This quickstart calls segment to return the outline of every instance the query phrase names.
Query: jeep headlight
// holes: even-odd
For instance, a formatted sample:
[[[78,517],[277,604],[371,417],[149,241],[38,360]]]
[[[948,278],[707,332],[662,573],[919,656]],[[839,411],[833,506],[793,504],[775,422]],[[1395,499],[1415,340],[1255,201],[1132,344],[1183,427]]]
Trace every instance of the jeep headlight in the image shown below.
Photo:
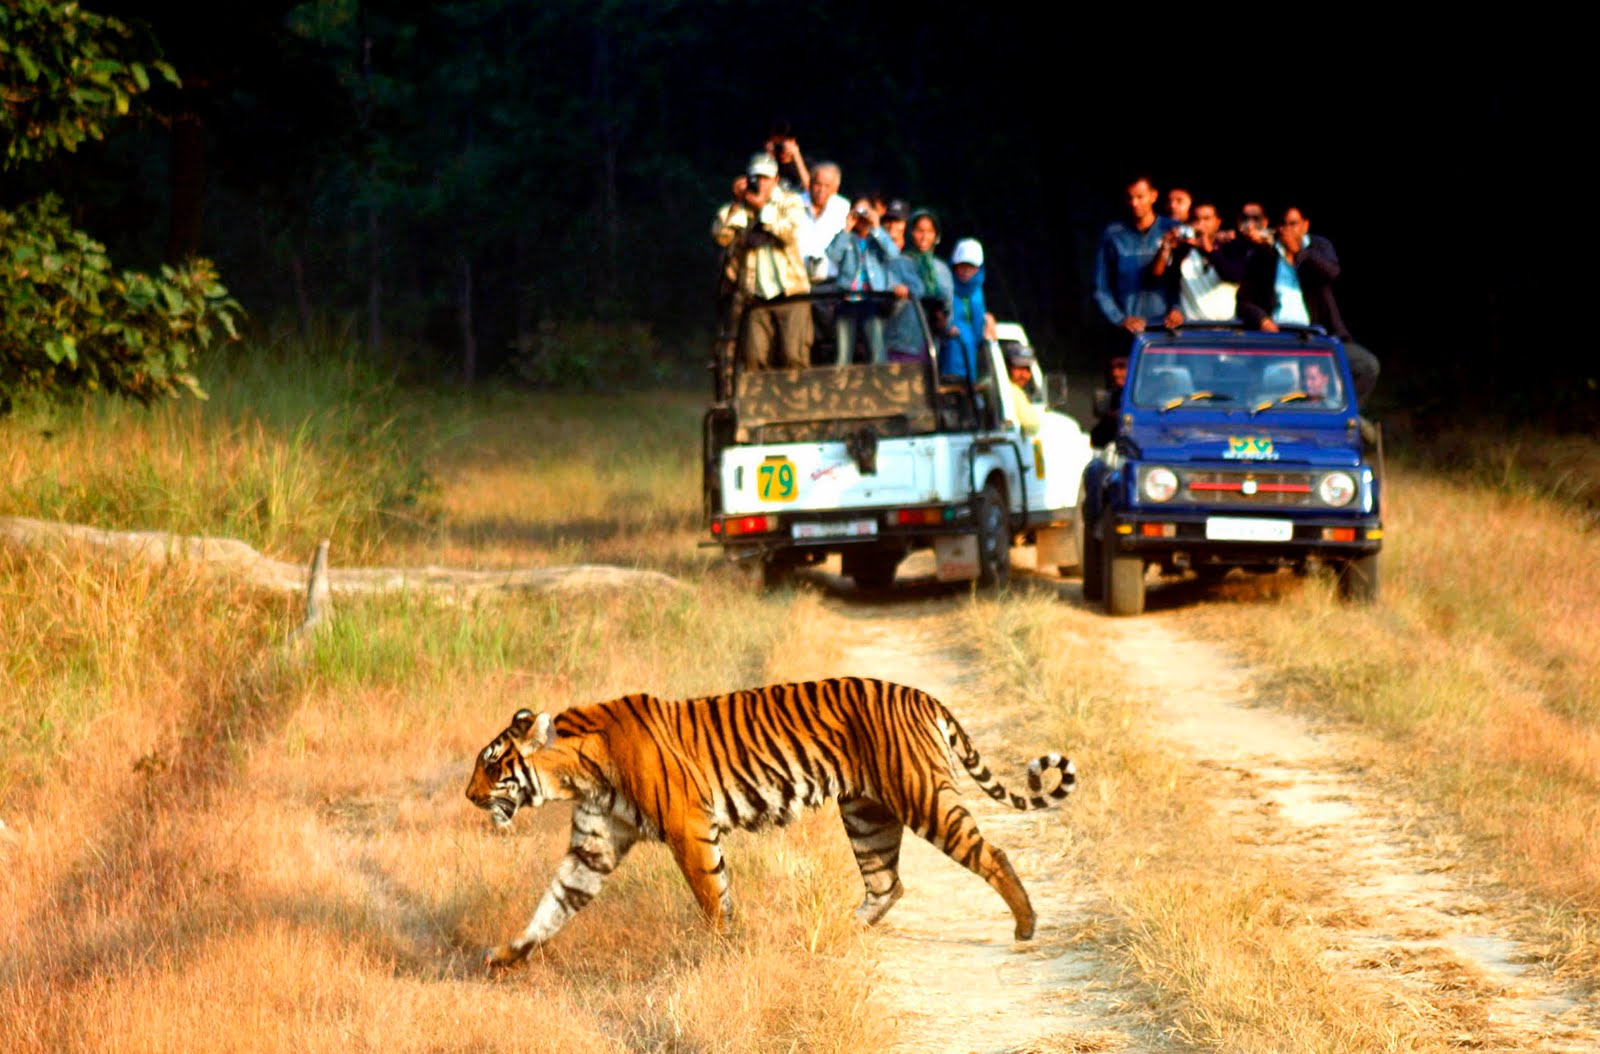
[[[1330,506],[1341,507],[1350,503],[1357,493],[1357,486],[1352,476],[1344,472],[1332,472],[1323,476],[1318,483],[1318,495],[1322,502]]]
[[[1180,488],[1177,476],[1171,469],[1164,467],[1155,467],[1146,471],[1143,477],[1142,488],[1144,496],[1154,502],[1165,502],[1171,500]]]

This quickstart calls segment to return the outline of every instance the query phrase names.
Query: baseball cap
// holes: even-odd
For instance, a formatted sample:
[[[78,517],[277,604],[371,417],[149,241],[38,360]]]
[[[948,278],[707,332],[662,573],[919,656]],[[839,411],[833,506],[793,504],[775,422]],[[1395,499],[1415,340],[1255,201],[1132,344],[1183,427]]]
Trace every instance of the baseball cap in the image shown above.
[[[950,261],[952,266],[964,263],[968,263],[981,267],[984,262],[984,253],[980,242],[972,238],[965,238],[958,241],[954,247]]]
[[[748,176],[757,176],[778,177],[778,166],[776,160],[768,153],[758,153],[753,155],[746,170]]]
[[[906,220],[909,214],[909,206],[904,200],[894,199],[888,203],[883,216],[883,220]]]
[[[1002,340],[1001,343],[1005,359],[1009,366],[1024,367],[1031,367],[1036,358],[1030,346],[1020,341],[1008,340]]]

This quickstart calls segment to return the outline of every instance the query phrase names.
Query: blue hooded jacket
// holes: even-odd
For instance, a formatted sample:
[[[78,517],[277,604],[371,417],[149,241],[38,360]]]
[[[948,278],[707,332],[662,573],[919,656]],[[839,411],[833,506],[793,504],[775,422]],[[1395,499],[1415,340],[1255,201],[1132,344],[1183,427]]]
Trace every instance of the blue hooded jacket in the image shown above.
[[[970,279],[964,282],[958,277],[953,277],[953,302],[952,323],[958,331],[958,337],[944,341],[941,373],[962,376],[976,384],[978,356],[982,345],[986,307],[983,291],[985,268],[980,266]]]

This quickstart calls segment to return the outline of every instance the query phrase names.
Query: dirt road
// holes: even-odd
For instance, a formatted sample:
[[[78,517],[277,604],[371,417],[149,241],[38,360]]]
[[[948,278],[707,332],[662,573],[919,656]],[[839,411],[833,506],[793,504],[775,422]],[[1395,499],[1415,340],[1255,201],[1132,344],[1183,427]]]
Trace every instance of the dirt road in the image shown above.
[[[1162,733],[1177,753],[1223,774],[1232,791],[1215,804],[1239,840],[1286,868],[1315,875],[1340,926],[1330,934],[1328,968],[1415,1003],[1419,1015],[1445,1014],[1459,1032],[1451,1042],[1466,1049],[1563,1052],[1600,1050],[1595,1008],[1530,965],[1538,955],[1516,939],[1514,914],[1485,878],[1474,875],[1449,840],[1417,824],[1415,811],[1361,777],[1352,743],[1257,700],[1251,671],[1218,646],[1184,637],[1170,616],[1104,620],[1108,651],[1123,658],[1131,690],[1151,699]],[[1098,923],[1094,878],[1070,872],[1052,852],[1048,832],[1071,816],[1006,811],[973,793],[969,802],[985,834],[1008,851],[1042,920],[1035,941],[1013,944],[1005,906],[985,885],[918,839],[906,840],[902,869],[908,893],[881,925],[881,976],[886,995],[903,1009],[902,1051],[1011,1052],[1172,1049],[1159,1028],[1126,1012],[1128,991],[1110,957],[1090,937]],[[951,705],[997,773],[1019,773],[1022,759],[1006,752],[1005,713],[972,697],[974,656],[961,640],[958,599],[921,599],[881,605],[830,603],[846,646],[841,670],[922,686]]]

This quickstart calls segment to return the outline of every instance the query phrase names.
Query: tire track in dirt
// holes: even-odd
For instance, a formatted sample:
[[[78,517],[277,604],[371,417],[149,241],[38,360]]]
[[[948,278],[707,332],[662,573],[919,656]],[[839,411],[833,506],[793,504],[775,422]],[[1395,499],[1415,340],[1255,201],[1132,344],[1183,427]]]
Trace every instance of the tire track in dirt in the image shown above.
[[[1060,841],[1061,809],[1071,810],[1071,798],[1055,811],[1021,813],[996,805],[961,773],[961,790],[985,837],[1005,850],[1028,891],[1039,920],[1034,940],[1020,943],[1012,940],[1013,918],[992,888],[920,838],[909,834],[902,845],[901,876],[907,893],[876,928],[879,980],[887,1002],[902,1009],[900,1043],[891,1050],[908,1054],[1010,1054],[1016,1052],[1151,1050],[1163,1045],[1119,1010],[1115,976],[1082,936],[1096,924],[1090,884],[1080,882],[1050,843]],[[959,641],[960,616],[953,602],[921,601],[893,605],[829,609],[840,621],[841,671],[915,685],[949,705],[1000,779],[1014,783],[1023,776],[1025,760],[1008,748],[1007,713],[973,694],[972,660]],[[1042,743],[1030,756],[1053,747]]]
[[[1107,633],[1129,685],[1149,697],[1155,708],[1156,726],[1181,753],[1228,778],[1235,790],[1216,806],[1233,824],[1235,835],[1299,874],[1313,876],[1328,889],[1329,966],[1387,991],[1455,1031],[1454,1042],[1466,1049],[1557,1052],[1600,1051],[1597,1008],[1532,966],[1538,952],[1516,939],[1510,912],[1446,840],[1424,836],[1406,814],[1406,805],[1360,777],[1353,749],[1336,733],[1318,729],[1297,715],[1257,705],[1250,673],[1215,646],[1185,637],[1158,614],[1107,621]]]

